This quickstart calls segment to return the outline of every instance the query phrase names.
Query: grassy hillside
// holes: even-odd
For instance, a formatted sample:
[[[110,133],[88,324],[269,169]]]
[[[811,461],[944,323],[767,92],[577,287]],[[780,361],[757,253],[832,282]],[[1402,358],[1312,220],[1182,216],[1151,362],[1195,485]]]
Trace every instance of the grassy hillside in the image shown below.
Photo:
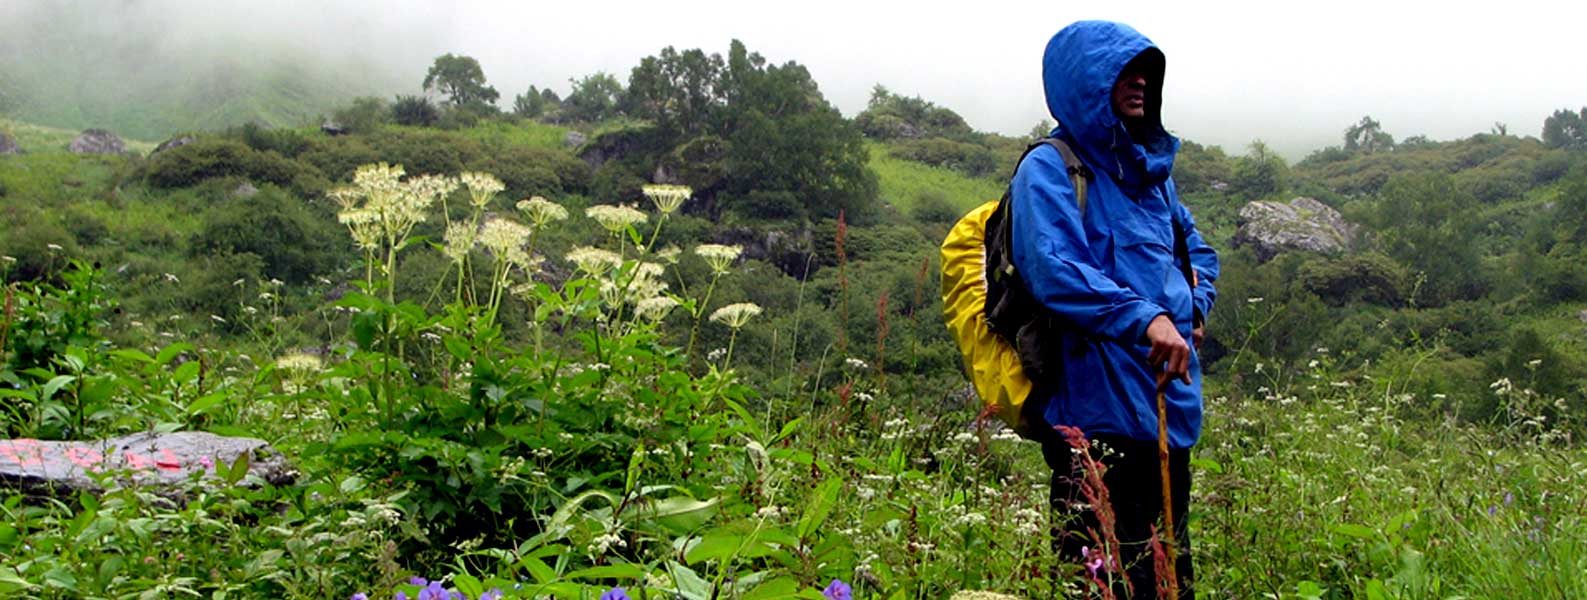
[[[871,168],[878,174],[880,186],[880,199],[904,214],[912,214],[923,198],[934,197],[944,199],[953,207],[966,211],[986,201],[998,199],[1003,194],[1005,183],[987,178],[971,178],[951,169],[930,166],[893,157],[882,143],[868,142],[871,153]]]

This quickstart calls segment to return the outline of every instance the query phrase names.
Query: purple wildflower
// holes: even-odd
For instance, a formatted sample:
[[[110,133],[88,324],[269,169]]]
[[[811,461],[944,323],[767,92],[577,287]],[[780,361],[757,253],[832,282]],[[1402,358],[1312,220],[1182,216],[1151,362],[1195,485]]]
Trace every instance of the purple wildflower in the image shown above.
[[[613,587],[600,596],[600,600],[631,600],[623,587]]]
[[[480,595],[479,600],[502,600],[504,596],[503,592],[498,588],[494,588]]]
[[[368,600],[367,594],[360,592],[352,595],[348,600]]]
[[[1513,501],[1513,497],[1512,493],[1507,491],[1504,498],[1504,505],[1510,505]]]
[[[423,587],[427,586],[429,582],[424,578],[415,576],[410,578],[409,583],[412,585]]]
[[[1494,516],[1497,510],[1497,506],[1491,504],[1487,512],[1490,517]]]
[[[396,591],[394,595],[394,600],[408,600],[406,593],[402,591]]]
[[[419,593],[418,600],[452,600],[452,595],[448,592],[440,581],[433,581]]]
[[[1097,556],[1093,557],[1090,548],[1088,547],[1082,547],[1082,561],[1090,577],[1094,579],[1097,577],[1097,571],[1103,566],[1103,560],[1099,552]]]
[[[822,595],[828,600],[852,600],[852,587],[839,579],[833,579],[826,588],[822,591]]]

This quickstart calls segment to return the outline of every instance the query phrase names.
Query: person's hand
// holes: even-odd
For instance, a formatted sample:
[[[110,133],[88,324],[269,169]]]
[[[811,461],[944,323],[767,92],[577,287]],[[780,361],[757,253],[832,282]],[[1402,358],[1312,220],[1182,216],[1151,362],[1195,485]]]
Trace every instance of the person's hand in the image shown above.
[[[1193,329],[1192,336],[1193,345],[1198,352],[1205,336],[1205,330],[1204,326],[1198,326]]]
[[[1188,385],[1192,382],[1188,371],[1191,353],[1190,347],[1179,333],[1172,320],[1165,315],[1159,315],[1150,322],[1145,336],[1152,347],[1147,358],[1149,363],[1155,371],[1161,366],[1165,381],[1176,377]]]

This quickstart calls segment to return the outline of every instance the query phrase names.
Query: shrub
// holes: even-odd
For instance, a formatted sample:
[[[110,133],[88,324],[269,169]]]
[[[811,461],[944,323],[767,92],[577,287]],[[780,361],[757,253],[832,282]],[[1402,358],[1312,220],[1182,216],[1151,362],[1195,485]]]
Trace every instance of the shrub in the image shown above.
[[[335,112],[332,119],[348,133],[369,133],[375,131],[387,121],[388,111],[385,103],[382,99],[373,97],[361,97],[353,100],[351,105]]]
[[[305,165],[291,161],[272,151],[260,152],[238,141],[226,139],[206,139],[163,152],[149,161],[145,177],[150,185],[162,188],[189,187],[211,178],[228,177],[241,177],[257,183],[269,183],[290,187]]]
[[[367,142],[374,151],[379,161],[403,165],[408,174],[457,174],[465,170],[465,166],[477,160],[484,154],[478,143],[451,133],[427,130],[384,130],[368,136]]]
[[[953,223],[962,215],[963,211],[953,204],[943,192],[935,190],[926,190],[919,195],[911,209],[911,216],[919,221],[927,223]]]
[[[326,140],[301,156],[302,160],[318,169],[328,180],[343,182],[349,180],[358,166],[380,161],[379,156],[373,148],[361,138],[344,136]]]
[[[406,126],[425,127],[433,126],[440,118],[440,113],[436,106],[426,98],[421,96],[399,95],[391,108],[391,118],[397,124]]]
[[[890,151],[894,156],[934,166],[951,169],[973,176],[983,176],[995,171],[999,164],[996,156],[988,149],[979,145],[951,140],[939,137],[919,140],[907,140],[894,144]]]
[[[192,250],[198,254],[250,254],[257,257],[265,275],[294,283],[307,281],[314,275],[328,272],[335,267],[339,255],[336,242],[343,239],[342,234],[331,221],[314,215],[301,200],[277,189],[268,187],[251,196],[228,199],[213,206],[203,214],[201,230],[193,241]]]
[[[51,275],[53,270],[64,265],[67,257],[81,256],[81,250],[71,233],[42,211],[30,207],[8,206],[0,209],[0,228],[7,233],[0,237],[0,254],[16,260],[0,263],[0,272],[4,272],[6,280],[17,281],[39,280]]]
[[[237,129],[233,135],[255,150],[262,152],[274,152],[285,157],[294,158],[312,148],[314,144],[308,137],[289,129],[268,129],[253,123],[248,123]]]

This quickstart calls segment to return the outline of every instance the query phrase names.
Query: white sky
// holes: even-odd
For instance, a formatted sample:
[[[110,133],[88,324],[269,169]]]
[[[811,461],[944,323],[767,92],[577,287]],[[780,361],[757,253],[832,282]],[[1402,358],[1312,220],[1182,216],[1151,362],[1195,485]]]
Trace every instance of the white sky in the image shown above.
[[[1158,43],[1168,57],[1164,122],[1181,136],[1238,154],[1258,137],[1293,159],[1324,145],[1339,144],[1344,129],[1369,113],[1399,140],[1418,133],[1443,141],[1486,131],[1501,121],[1515,134],[1538,136],[1544,119],[1557,108],[1587,106],[1587,55],[1582,44],[1587,3],[1533,1],[1411,3],[1347,0],[1203,3],[1094,0],[1090,2],[874,2],[818,0],[779,3],[711,1],[641,2],[597,0],[384,0],[0,0],[15,9],[22,5],[58,1],[141,12],[140,19],[192,44],[195,38],[235,50],[281,42],[306,51],[369,55],[390,66],[415,93],[430,60],[446,51],[477,57],[505,105],[532,84],[567,93],[569,79],[604,70],[624,81],[637,61],[669,45],[725,54],[733,37],[776,64],[792,60],[807,66],[829,100],[850,117],[863,109],[873,85],[880,83],[896,94],[916,95],[959,112],[977,129],[1021,136],[1046,115],[1039,78],[1041,52],[1052,33],[1078,18],[1103,18],[1128,22]]]

